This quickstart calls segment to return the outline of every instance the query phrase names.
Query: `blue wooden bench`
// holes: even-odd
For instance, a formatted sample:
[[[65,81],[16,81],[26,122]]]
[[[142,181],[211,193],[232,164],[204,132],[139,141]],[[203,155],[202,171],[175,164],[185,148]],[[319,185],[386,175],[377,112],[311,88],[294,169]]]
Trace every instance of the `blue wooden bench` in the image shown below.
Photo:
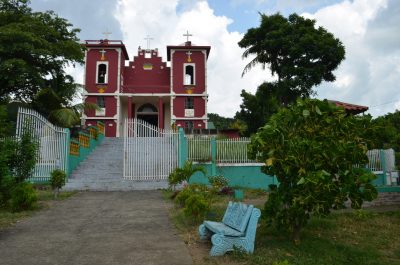
[[[199,234],[201,239],[205,240],[211,237],[212,247],[210,251],[210,256],[218,256],[223,255],[228,251],[232,251],[235,247],[243,250],[249,253],[253,253],[256,232],[258,220],[261,215],[261,211],[252,205],[248,205],[241,203],[229,202],[227,209],[221,222],[205,221],[203,223],[199,228]]]

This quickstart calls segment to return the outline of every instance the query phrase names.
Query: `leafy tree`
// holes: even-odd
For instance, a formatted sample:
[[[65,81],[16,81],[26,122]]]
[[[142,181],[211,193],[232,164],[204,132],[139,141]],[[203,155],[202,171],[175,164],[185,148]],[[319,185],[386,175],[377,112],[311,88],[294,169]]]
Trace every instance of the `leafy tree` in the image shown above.
[[[10,160],[10,168],[14,175],[18,184],[24,181],[32,175],[35,166],[37,161],[38,151],[39,145],[34,139],[32,135],[31,130],[25,129],[22,135],[20,140],[16,141],[16,146],[14,156]]]
[[[0,138],[8,136],[11,134],[12,126],[8,118],[7,107],[4,105],[0,105]]]
[[[336,69],[345,56],[345,49],[341,42],[325,29],[321,27],[315,28],[315,20],[307,19],[296,14],[292,14],[287,19],[278,13],[270,16],[261,13],[261,23],[259,27],[249,29],[240,42],[238,43],[241,48],[245,48],[243,55],[244,58],[255,56],[245,67],[243,73],[244,74],[257,64],[261,64],[263,68],[269,67],[273,75],[277,75],[278,80],[275,84],[284,92],[280,94],[279,102],[283,102],[285,106],[297,97],[308,97],[313,94],[312,87],[318,85],[323,81],[334,81],[336,76],[331,72]]]
[[[265,205],[265,216],[280,228],[284,228],[292,232],[295,243],[299,242],[300,232],[311,216],[325,215],[329,214],[331,209],[342,208],[345,201],[350,200],[352,208],[360,208],[364,200],[373,200],[377,195],[376,188],[369,183],[376,176],[354,165],[364,165],[369,161],[366,155],[367,147],[362,136],[370,124],[351,115],[346,115],[344,109],[335,107],[327,101],[307,100],[298,100],[296,104],[289,108],[283,108],[273,115],[267,124],[259,130],[257,134],[252,137],[250,152],[253,157],[265,162],[263,172],[271,176],[277,176],[280,186],[272,185],[270,195]]]
[[[230,124],[234,122],[234,120],[233,118],[229,118],[223,117],[215,113],[209,113],[208,115],[209,121],[213,122],[216,128],[216,129],[220,130],[222,129],[226,129],[230,127]]]
[[[256,133],[258,129],[264,125],[272,114],[276,113],[279,107],[277,100],[277,93],[279,93],[275,84],[269,83],[264,83],[259,86],[255,95],[242,90],[241,96],[243,100],[242,104],[240,106],[240,111],[235,114],[235,119],[240,120],[245,122],[247,127],[244,133],[246,135],[250,135]]]
[[[84,49],[79,43],[76,35],[80,30],[75,28],[65,19],[58,17],[53,11],[41,12],[33,12],[29,6],[29,0],[0,0],[0,47],[0,87],[0,102],[11,99],[28,103],[35,109],[47,117],[51,116],[51,112],[62,109],[70,109],[75,95],[80,87],[71,76],[65,73],[65,67],[79,63],[83,63]],[[62,121],[53,118],[53,122],[63,126]]]

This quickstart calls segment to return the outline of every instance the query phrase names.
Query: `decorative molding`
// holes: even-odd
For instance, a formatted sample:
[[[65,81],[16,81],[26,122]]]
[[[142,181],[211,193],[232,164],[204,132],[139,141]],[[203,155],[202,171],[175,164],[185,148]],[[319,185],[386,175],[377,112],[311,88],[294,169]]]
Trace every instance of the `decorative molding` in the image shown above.
[[[91,120],[117,120],[113,117],[87,117],[84,119]]]

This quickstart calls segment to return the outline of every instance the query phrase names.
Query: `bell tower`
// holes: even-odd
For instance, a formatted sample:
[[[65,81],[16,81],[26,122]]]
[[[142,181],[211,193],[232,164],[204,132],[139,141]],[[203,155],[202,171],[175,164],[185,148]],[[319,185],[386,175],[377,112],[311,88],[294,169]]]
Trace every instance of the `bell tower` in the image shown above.
[[[184,44],[176,46],[167,46],[167,56],[171,64],[171,123],[187,129],[207,129],[207,114],[207,61],[211,46],[196,46],[188,39],[193,35],[187,32],[183,35],[187,38]]]
[[[85,68],[84,85],[86,92],[84,95],[85,102],[96,103],[100,110],[91,110],[86,112],[83,118],[86,125],[95,125],[97,121],[101,121],[105,124],[106,136],[114,137],[119,135],[119,126],[120,121],[119,108],[120,100],[118,95],[123,77],[122,71],[125,60],[129,59],[125,46],[121,41],[108,40],[107,38],[100,40],[88,40],[83,44],[86,48],[85,57]]]

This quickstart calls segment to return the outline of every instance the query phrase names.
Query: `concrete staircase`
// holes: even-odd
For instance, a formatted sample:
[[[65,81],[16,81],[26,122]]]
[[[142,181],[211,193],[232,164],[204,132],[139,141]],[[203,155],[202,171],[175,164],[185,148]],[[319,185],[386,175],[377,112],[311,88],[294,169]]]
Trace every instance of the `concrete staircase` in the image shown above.
[[[151,190],[169,187],[167,181],[141,181],[125,180],[123,177],[123,138],[104,138],[103,142],[76,168],[69,178],[63,190],[79,190],[102,191],[118,191],[141,190]]]

